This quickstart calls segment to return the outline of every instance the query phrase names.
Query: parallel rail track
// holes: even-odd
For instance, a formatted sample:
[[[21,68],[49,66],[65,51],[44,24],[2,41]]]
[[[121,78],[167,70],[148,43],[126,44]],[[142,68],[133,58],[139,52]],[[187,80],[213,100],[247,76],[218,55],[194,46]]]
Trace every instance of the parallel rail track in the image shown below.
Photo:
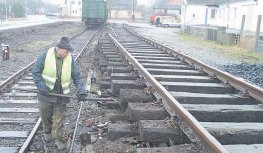
[[[20,70],[0,84],[1,97],[0,104],[0,124],[1,122],[0,130],[0,152],[17,152],[21,153],[26,152],[34,136],[40,125],[41,121],[38,114],[36,93],[25,92],[23,89],[37,89],[34,85],[32,76],[29,72],[35,62],[35,60],[24,68]],[[71,42],[75,50],[72,54],[75,60],[76,61],[91,41],[100,29],[86,30],[77,34],[71,38]]]
[[[163,102],[165,108],[171,116],[178,116],[179,120],[183,122],[180,126],[183,131],[188,135],[194,134],[194,137],[190,138],[192,142],[201,142],[206,148],[212,152],[227,152],[230,150],[240,149],[242,150],[244,146],[253,148],[253,144],[263,144],[262,134],[263,130],[262,116],[263,112],[261,105],[263,101],[263,91],[262,89],[237,78],[229,74],[207,65],[202,62],[192,58],[147,38],[139,35],[118,25],[113,28],[114,35],[109,34],[108,38],[119,49],[117,49],[125,58],[133,69],[139,72],[141,78],[148,86],[152,88],[156,97]]]

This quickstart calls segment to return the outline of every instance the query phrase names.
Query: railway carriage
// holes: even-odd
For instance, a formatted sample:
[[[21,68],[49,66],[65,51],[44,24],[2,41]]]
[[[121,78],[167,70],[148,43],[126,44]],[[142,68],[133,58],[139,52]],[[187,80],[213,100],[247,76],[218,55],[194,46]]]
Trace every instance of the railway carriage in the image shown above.
[[[87,25],[98,25],[103,23],[106,22],[107,18],[107,5],[105,1],[103,0],[83,0],[82,3],[82,21]]]

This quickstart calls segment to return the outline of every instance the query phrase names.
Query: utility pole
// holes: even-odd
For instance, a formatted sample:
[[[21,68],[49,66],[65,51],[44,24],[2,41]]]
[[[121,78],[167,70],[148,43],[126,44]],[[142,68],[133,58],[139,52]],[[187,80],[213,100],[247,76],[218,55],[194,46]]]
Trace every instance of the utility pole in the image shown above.
[[[8,13],[7,10],[8,12],[7,5],[7,0],[5,0],[5,9],[6,21],[8,20]]]
[[[70,0],[70,15],[69,16],[71,17],[72,5],[72,1]]]
[[[132,9],[133,7],[132,11],[133,9],[132,18],[132,22],[136,21],[135,20],[135,4],[134,0],[132,0]]]

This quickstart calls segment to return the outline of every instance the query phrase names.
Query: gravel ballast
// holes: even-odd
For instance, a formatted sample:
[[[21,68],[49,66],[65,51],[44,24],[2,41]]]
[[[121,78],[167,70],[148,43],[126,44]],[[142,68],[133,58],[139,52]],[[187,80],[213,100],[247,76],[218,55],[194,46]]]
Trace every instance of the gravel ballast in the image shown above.
[[[263,64],[259,63],[251,57],[252,61],[255,61],[255,63],[244,63],[243,61],[244,59],[249,60],[249,56],[244,57],[242,56],[238,56],[234,58],[224,53],[226,52],[230,52],[228,53],[235,52],[230,49],[222,53],[218,46],[213,44],[208,45],[204,45],[204,43],[200,43],[189,40],[182,39],[180,34],[178,34],[180,30],[177,28],[170,28],[156,27],[143,24],[130,24],[130,26],[133,30],[142,35],[152,39],[158,42],[168,46],[184,54],[188,55],[201,61],[211,66],[215,67],[219,69],[227,72],[235,76],[243,79],[253,84],[263,88],[262,73],[262,68]],[[257,55],[262,56],[260,53]]]

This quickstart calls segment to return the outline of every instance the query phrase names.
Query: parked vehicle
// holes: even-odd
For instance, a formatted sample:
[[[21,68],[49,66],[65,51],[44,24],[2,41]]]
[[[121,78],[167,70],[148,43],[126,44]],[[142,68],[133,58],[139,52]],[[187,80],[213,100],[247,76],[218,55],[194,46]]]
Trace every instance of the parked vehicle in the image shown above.
[[[160,23],[162,16],[155,16],[154,23],[153,24],[157,26],[160,26]]]
[[[85,24],[86,25],[96,25],[101,24],[105,22],[106,22],[107,18],[107,5],[105,1],[103,0],[82,0],[82,20]]]
[[[180,18],[176,15],[172,15],[174,16],[156,16],[155,19],[154,23],[156,26],[171,27],[175,26],[176,27],[180,27],[181,23],[181,22]]]
[[[154,22],[156,15],[152,15],[151,17],[150,15],[150,23],[153,24],[154,24]]]
[[[167,27],[179,27],[180,29],[181,22],[180,18],[177,16],[163,16],[163,18],[161,18],[160,24],[162,25],[160,26]]]

